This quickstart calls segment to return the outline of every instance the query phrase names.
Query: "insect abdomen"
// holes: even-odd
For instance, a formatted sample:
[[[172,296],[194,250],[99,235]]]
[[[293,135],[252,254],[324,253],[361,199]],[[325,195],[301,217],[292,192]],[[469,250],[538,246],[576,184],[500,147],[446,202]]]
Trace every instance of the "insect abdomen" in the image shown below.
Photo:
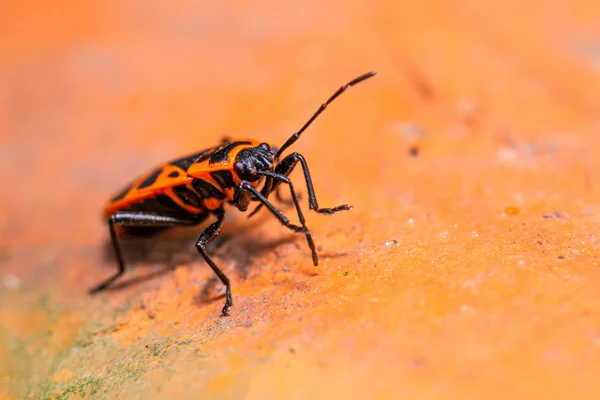
[[[118,211],[126,211],[150,213],[161,215],[171,215],[184,218],[189,218],[204,211],[204,208],[181,207],[182,200],[170,193],[155,193],[151,196],[139,199],[121,207],[113,212]],[[170,190],[174,192],[174,188]]]

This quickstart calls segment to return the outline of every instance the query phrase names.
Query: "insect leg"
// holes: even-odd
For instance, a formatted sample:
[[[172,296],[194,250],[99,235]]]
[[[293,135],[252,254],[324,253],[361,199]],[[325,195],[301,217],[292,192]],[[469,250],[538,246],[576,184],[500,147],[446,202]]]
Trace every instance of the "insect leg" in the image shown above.
[[[306,161],[302,155],[298,153],[291,153],[280,162],[275,169],[275,173],[285,176],[289,176],[299,161],[302,167],[307,187],[309,205],[309,209],[321,214],[331,215],[337,212],[350,210],[353,207],[346,204],[341,205],[331,208],[319,208],[309,170]],[[276,189],[284,181],[276,179],[272,186],[271,191]]]
[[[195,225],[196,221],[165,216],[154,214],[138,212],[116,212],[110,216],[108,222],[111,241],[118,265],[118,272],[109,278],[89,290],[89,294],[94,294],[105,289],[125,273],[125,265],[117,238],[117,234],[115,229],[115,225],[126,227],[168,227],[180,225],[184,225],[188,226]]]
[[[281,191],[281,187],[278,187],[275,191],[275,195],[278,202],[286,206],[290,206],[294,205],[293,200],[291,199],[287,199],[282,197]],[[302,193],[297,193],[298,200],[302,200]]]
[[[295,204],[299,219],[302,226],[298,226],[290,223],[288,218],[281,213],[268,199],[249,183],[245,181],[242,181],[239,186],[241,189],[250,191],[257,199],[259,201],[268,208],[275,217],[285,226],[294,232],[301,232],[305,234],[309,246],[312,254],[313,263],[316,267],[318,264],[318,258],[314,242],[309,230],[305,225],[305,220],[300,207],[297,196],[294,190],[291,182],[287,177],[265,171],[261,173],[263,174],[279,180],[284,180],[289,184],[293,202]]]
[[[294,204],[293,199],[287,199],[283,197],[279,185],[276,190],[272,188],[273,183],[273,179],[268,176],[266,182],[265,180],[265,185],[261,191],[262,195],[268,198],[268,197],[274,190],[277,201],[285,206],[293,206]],[[257,209],[253,210],[249,216],[250,217],[256,213],[262,207],[262,203],[257,206]],[[296,193],[299,200],[303,199],[302,198],[302,193]],[[253,197],[253,200],[257,200],[257,199]]]
[[[232,300],[230,282],[228,278],[219,268],[214,261],[210,258],[206,252],[206,247],[218,234],[223,224],[224,218],[224,214],[222,211],[217,214],[217,221],[210,225],[205,229],[197,240],[196,247],[204,259],[215,273],[226,288],[226,301],[222,311],[222,316],[229,316],[229,309],[232,304]]]

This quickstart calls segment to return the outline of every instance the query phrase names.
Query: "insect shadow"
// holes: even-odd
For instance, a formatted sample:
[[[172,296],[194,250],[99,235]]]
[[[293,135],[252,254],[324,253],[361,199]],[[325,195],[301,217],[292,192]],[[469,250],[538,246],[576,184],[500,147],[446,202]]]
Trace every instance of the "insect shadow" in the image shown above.
[[[203,228],[208,222],[203,223],[193,227],[179,227],[156,232],[145,233],[141,230],[134,235],[120,234],[118,239],[122,245],[123,254],[128,270],[122,280],[116,282],[104,290],[111,291],[117,291],[158,278],[171,272],[180,264],[187,264],[199,261],[201,267],[210,268],[204,262],[195,246],[196,241]],[[275,240],[268,240],[258,237],[252,233],[257,223],[262,223],[270,217],[265,213],[256,217],[254,224],[242,224],[239,216],[228,222],[220,233],[209,245],[207,251],[221,262],[225,261],[229,262],[233,261],[235,274],[243,280],[248,278],[254,260],[282,245],[295,242],[301,238],[292,233],[288,233]],[[221,284],[216,276],[212,276],[201,290],[197,300],[199,304],[209,303],[222,298],[224,294],[208,298],[214,287]],[[107,268],[117,268],[116,260],[111,242],[108,237],[104,242],[103,259]],[[153,269],[153,271],[140,276],[128,278],[127,273],[139,267]]]

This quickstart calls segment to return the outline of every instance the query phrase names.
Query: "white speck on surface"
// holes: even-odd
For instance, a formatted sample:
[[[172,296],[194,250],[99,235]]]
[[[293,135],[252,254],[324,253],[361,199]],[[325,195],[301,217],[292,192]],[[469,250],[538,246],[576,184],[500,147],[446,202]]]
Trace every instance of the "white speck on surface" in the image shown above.
[[[474,309],[471,307],[467,305],[464,304],[460,306],[460,312],[463,313],[470,313],[474,312]]]
[[[411,139],[423,137],[425,136],[425,131],[421,128],[409,122],[400,122],[391,125],[390,127],[392,131],[403,136],[406,139]]]
[[[524,266],[525,264],[524,260],[519,260],[518,263],[519,266]]]
[[[587,62],[587,64],[598,71],[600,71],[600,43],[596,40],[588,40],[584,41],[578,40],[568,44],[568,46],[572,52],[578,56],[583,60]]]
[[[475,232],[477,231],[472,231],[473,236],[475,237],[479,237],[479,233]]]
[[[500,147],[496,152],[496,156],[499,160],[508,164],[512,164],[516,162],[518,158],[518,152],[514,148],[506,147]]]
[[[11,274],[8,274],[3,277],[3,283],[6,288],[15,290],[20,288],[21,287],[21,283],[20,279],[16,276]]]
[[[410,224],[414,224],[414,219],[412,218],[408,218],[407,222]]]

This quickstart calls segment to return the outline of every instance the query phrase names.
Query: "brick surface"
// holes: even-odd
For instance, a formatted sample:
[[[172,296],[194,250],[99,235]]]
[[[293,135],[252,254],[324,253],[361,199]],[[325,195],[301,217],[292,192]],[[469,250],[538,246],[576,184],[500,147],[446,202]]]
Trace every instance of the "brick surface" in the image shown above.
[[[600,86],[600,8],[597,1],[536,1],[304,2],[286,4],[265,0],[250,2],[82,2],[4,1],[0,7],[0,168],[3,187],[0,208],[0,398],[142,398],[147,399],[264,398],[598,398],[600,394],[599,204]],[[122,285],[94,298],[85,291],[115,269],[100,213],[105,201],[127,181],[162,161],[213,145],[224,135],[256,137],[280,146],[339,84],[373,68],[379,75],[344,94],[293,147],[309,161],[321,206],[352,203],[353,211],[332,217],[307,216],[322,260],[315,269],[303,239],[290,234],[264,212],[253,221],[231,209],[221,238],[210,250],[232,279],[235,303],[230,318],[219,318],[223,291],[193,247],[198,228],[175,231],[154,239],[126,240],[125,255],[132,267]],[[305,196],[302,176],[293,173]]]

